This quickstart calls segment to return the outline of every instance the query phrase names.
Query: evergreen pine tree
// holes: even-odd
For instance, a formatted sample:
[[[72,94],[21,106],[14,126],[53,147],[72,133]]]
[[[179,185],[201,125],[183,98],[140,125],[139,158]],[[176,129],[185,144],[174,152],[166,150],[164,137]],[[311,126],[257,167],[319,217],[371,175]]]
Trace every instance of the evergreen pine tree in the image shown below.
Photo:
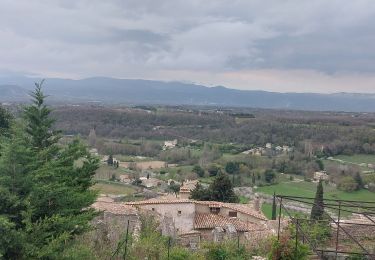
[[[253,171],[252,176],[252,185],[254,186],[256,182],[255,174]]]
[[[11,114],[4,108],[0,105],[0,136],[5,134],[9,129],[11,124],[12,118]]]
[[[112,166],[114,162],[113,157],[113,155],[111,154],[108,156],[107,163],[109,166]]]
[[[211,200],[215,201],[228,202],[238,202],[238,198],[235,194],[234,192],[232,183],[229,178],[227,174],[223,173],[219,173],[213,182],[209,187],[209,189],[211,196]]]
[[[52,130],[53,122],[49,115],[51,111],[45,104],[41,84],[36,84],[36,88],[32,95],[34,103],[24,109],[24,124],[16,126],[11,129],[11,135],[3,142],[4,146],[1,151],[3,155],[0,159],[0,229],[1,233],[5,230],[9,236],[0,236],[0,255],[7,259],[31,259],[40,258],[49,259],[58,258],[67,247],[69,240],[89,229],[89,222],[95,216],[95,212],[88,207],[96,200],[96,192],[89,189],[93,184],[93,176],[98,166],[98,160],[90,155],[85,147],[77,139],[65,148],[56,145],[59,138],[58,133]],[[81,165],[76,165],[77,161],[81,161]]]
[[[313,206],[311,212],[311,216],[309,217],[313,220],[320,220],[323,218],[324,212],[323,190],[322,180],[319,180]]]
[[[205,188],[200,184],[198,183],[195,188],[191,191],[190,196],[189,198],[194,200],[207,201],[211,200],[211,195],[209,190]]]
[[[355,176],[353,177],[355,181],[358,185],[358,189],[362,189],[364,186],[364,184],[361,176],[359,172],[357,172],[353,175]]]
[[[276,210],[277,212],[276,207],[276,198],[275,191],[273,197],[272,212],[272,218],[270,219],[275,220],[276,220]]]

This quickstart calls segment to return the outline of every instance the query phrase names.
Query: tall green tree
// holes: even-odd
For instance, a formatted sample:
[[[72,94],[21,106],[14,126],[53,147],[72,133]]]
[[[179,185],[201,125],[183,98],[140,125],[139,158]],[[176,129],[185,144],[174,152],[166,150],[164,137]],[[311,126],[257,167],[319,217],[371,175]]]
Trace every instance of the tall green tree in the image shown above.
[[[98,166],[98,160],[92,157],[85,147],[77,139],[65,147],[58,146],[59,135],[53,128],[53,120],[50,116],[51,110],[46,106],[41,84],[36,84],[35,90],[32,94],[33,103],[25,108],[23,116],[24,121],[12,128],[10,136],[3,140],[2,156],[0,158],[0,231],[5,231],[10,237],[0,236],[0,255],[6,259],[32,259],[36,258],[53,259],[58,259],[67,247],[69,240],[89,229],[89,222],[96,214],[89,206],[95,201],[97,193],[89,189],[93,184],[93,176]]]
[[[203,177],[205,172],[204,170],[201,166],[197,165],[195,165],[192,171],[198,175],[199,177]]]
[[[276,201],[276,196],[275,191],[273,197],[272,212],[272,218],[270,219],[275,220],[276,220],[276,213],[277,215],[276,210],[277,212],[276,206],[277,208]]]
[[[209,187],[209,188],[211,195],[211,200],[225,202],[238,202],[239,200],[237,196],[236,196],[234,192],[232,183],[229,178],[225,173],[219,173],[213,182]]]
[[[353,177],[355,181],[358,185],[358,189],[362,189],[364,186],[363,180],[359,172],[356,172]]]
[[[309,217],[313,220],[319,220],[323,219],[324,212],[323,187],[322,180],[319,180],[313,206],[311,212],[311,216]]]
[[[211,184],[208,188],[204,188],[202,185],[198,184],[195,189],[191,191],[190,199],[201,200],[215,201],[226,202],[237,202],[239,201],[238,197],[234,194],[233,186],[227,174],[220,172],[219,173]]]
[[[198,183],[195,188],[195,189],[192,190],[190,194],[190,199],[204,201],[209,201],[211,200],[211,196],[210,191],[206,188],[205,188],[200,184]]]
[[[225,167],[225,171],[229,174],[237,174],[239,171],[239,163],[237,162],[233,162],[231,161],[227,163]]]
[[[113,155],[111,154],[108,156],[107,163],[109,166],[112,166],[114,162],[113,157]]]
[[[0,105],[0,136],[4,134],[9,130],[11,123],[12,119],[12,115],[4,108]]]

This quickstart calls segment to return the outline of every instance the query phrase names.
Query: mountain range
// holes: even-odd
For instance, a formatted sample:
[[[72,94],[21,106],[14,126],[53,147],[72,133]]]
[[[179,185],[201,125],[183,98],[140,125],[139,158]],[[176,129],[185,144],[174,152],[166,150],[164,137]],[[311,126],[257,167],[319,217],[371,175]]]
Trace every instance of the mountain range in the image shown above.
[[[173,82],[133,79],[120,79],[99,77],[78,80],[55,78],[46,78],[44,85],[44,90],[51,102],[68,102],[72,103],[87,102],[100,102],[104,104],[125,104],[129,105],[136,104],[181,105],[198,105],[228,107],[245,107],[323,111],[373,112],[375,112],[375,94],[341,93],[329,94],[307,93],[284,93],[255,90],[242,90],[232,89],[220,86],[214,87],[208,87],[191,83]],[[29,100],[28,94],[34,87],[34,83],[41,80],[37,78],[27,77],[0,77],[0,102],[23,102]]]

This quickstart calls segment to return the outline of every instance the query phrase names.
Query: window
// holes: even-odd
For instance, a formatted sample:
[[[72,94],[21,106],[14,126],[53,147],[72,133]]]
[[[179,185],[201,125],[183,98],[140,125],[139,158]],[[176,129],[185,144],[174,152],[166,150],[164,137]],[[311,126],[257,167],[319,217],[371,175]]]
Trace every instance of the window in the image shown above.
[[[152,211],[155,211],[155,208],[152,208]]]
[[[178,214],[179,215],[183,214],[182,213],[179,209]]]
[[[220,208],[218,207],[211,207],[210,210],[210,212],[214,214],[218,214],[220,212]]]
[[[233,211],[229,211],[229,217],[237,217],[237,212]]]

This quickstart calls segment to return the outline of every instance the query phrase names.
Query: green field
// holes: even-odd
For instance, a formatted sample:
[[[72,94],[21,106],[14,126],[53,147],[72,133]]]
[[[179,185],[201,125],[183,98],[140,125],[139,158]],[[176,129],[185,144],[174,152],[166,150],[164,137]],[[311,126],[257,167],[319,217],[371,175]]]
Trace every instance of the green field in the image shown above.
[[[272,217],[272,204],[264,203],[263,203],[261,207],[261,209],[264,215],[269,219],[273,218]],[[291,210],[288,210],[288,213],[283,209],[282,210],[282,215],[286,215],[290,214],[294,216],[296,215],[301,216],[303,216],[303,213]],[[276,214],[278,214],[279,210],[279,209],[277,206]]]
[[[342,160],[346,162],[358,164],[364,163],[368,164],[370,163],[375,164],[375,155],[361,154],[356,154],[351,156],[345,155],[339,155],[334,157],[334,159],[337,159]]]
[[[314,197],[315,195],[317,185],[316,183],[301,181],[303,182],[283,182],[273,185],[256,188],[256,192],[264,193],[272,196],[274,192],[279,195],[300,196],[310,197]],[[327,185],[323,184],[324,192],[324,197],[328,199],[358,200],[361,201],[375,201],[375,193],[370,192],[366,190],[363,190],[352,192],[351,193],[338,190],[334,187]]]
[[[95,179],[98,180],[108,180],[112,177],[113,173],[117,177],[122,174],[127,174],[131,173],[131,171],[127,169],[120,167],[116,169],[114,167],[106,165],[107,164],[101,164],[99,168],[96,170]]]
[[[134,194],[137,190],[134,186],[122,184],[121,183],[109,182],[104,182],[100,181],[93,186],[93,190],[94,189],[99,191],[99,193],[106,194],[125,195],[127,196],[130,195]]]

